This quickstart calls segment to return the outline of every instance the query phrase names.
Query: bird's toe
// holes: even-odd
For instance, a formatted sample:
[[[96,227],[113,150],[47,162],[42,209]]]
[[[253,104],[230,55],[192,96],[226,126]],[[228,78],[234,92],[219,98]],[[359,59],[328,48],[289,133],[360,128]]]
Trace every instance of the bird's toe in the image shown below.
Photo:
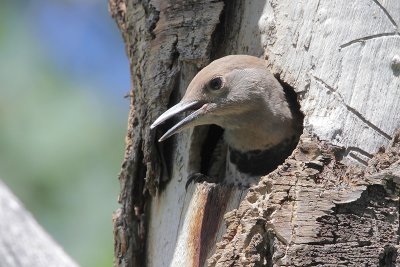
[[[188,176],[188,179],[185,185],[185,189],[187,190],[190,184],[193,183],[199,183],[203,182],[214,183],[216,182],[215,179],[212,178],[204,174],[200,173],[193,173]]]

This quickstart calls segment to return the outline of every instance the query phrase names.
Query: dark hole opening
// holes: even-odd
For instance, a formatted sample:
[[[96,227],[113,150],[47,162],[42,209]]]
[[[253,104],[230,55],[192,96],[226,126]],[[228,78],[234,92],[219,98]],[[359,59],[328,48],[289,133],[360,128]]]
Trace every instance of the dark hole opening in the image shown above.
[[[201,151],[201,160],[200,171],[201,173],[206,175],[210,175],[209,171],[211,167],[211,163],[212,165],[216,159],[213,159],[213,155],[217,146],[218,142],[221,142],[224,130],[220,127],[216,125],[209,125],[207,135],[203,143]],[[223,155],[218,155],[221,156],[225,156]]]
[[[235,164],[239,171],[251,175],[265,175],[273,171],[289,157],[297,145],[299,140],[299,138],[303,131],[303,124],[304,116],[300,110],[300,105],[298,100],[298,96],[291,86],[280,79],[279,74],[276,77],[282,86],[294,119],[294,134],[292,138],[283,144],[278,145],[265,151],[252,151],[248,153],[243,153],[232,150],[230,152],[230,161]],[[216,163],[216,157],[226,157],[226,154],[222,155],[215,155],[222,151],[216,150],[219,143],[222,139],[223,131],[221,127],[215,125],[211,125],[208,130],[207,135],[202,144],[201,151],[201,162],[200,173],[211,176],[211,169]],[[213,181],[220,177],[210,177]]]
[[[295,119],[296,125],[296,134],[297,134],[299,138],[303,131],[303,127],[304,115],[301,111],[300,109],[300,105],[297,93],[295,91],[290,85],[282,80],[281,79],[279,74],[276,74],[275,77],[279,82],[282,86],[290,107],[292,113]]]

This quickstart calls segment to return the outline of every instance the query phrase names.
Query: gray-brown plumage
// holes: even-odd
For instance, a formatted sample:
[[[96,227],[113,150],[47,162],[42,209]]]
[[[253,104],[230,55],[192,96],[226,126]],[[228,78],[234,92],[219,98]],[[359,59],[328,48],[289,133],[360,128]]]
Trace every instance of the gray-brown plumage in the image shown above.
[[[237,165],[239,170],[247,173],[264,174],[269,171],[265,166],[272,165],[267,162],[276,161],[282,162],[294,148],[296,141],[297,125],[293,114],[281,85],[269,71],[264,60],[252,56],[242,55],[230,55],[214,61],[200,71],[192,80],[184,96],[180,102],[163,113],[150,127],[153,128],[178,114],[188,111],[192,111],[189,115],[168,130],[158,141],[161,141],[185,129],[199,125],[216,124],[224,129],[224,138],[230,149],[230,161]]]

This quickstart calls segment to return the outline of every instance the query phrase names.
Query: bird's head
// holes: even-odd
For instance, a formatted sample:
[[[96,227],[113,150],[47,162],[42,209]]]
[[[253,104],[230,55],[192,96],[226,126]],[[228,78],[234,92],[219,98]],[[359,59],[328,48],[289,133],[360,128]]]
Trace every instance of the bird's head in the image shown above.
[[[180,102],[163,113],[151,126],[152,129],[174,116],[186,112],[190,112],[187,116],[171,128],[158,141],[162,141],[175,134],[187,128],[199,125],[216,124],[227,130],[250,127],[250,122],[254,121],[255,128],[260,121],[271,126],[284,121],[286,117],[291,116],[282,88],[279,83],[268,70],[264,60],[255,57],[242,55],[235,55],[233,56],[227,56],[214,61],[199,72],[193,79],[189,85],[185,94]]]

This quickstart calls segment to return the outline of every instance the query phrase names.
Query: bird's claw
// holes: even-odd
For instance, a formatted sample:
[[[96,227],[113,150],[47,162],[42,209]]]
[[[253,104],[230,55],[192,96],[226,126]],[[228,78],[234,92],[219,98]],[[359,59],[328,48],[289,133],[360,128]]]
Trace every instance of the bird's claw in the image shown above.
[[[199,183],[205,181],[209,182],[211,180],[208,176],[201,173],[193,173],[188,176],[188,179],[185,185],[185,190],[187,190],[189,186],[192,182],[197,183]]]

